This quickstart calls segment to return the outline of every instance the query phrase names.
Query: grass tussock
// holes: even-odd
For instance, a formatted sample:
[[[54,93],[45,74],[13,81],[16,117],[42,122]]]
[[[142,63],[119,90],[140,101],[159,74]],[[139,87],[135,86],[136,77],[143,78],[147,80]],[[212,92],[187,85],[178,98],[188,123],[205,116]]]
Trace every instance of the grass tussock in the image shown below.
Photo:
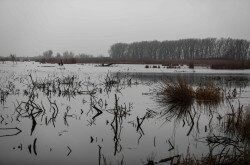
[[[184,117],[189,115],[190,117],[191,105],[193,104],[194,98],[194,91],[192,87],[187,82],[182,80],[179,80],[175,83],[169,83],[167,82],[160,87],[161,93],[161,95],[156,100],[160,103],[161,107],[164,107],[164,111],[162,112],[162,116],[166,117],[167,121],[173,118],[175,118],[178,120],[182,120],[183,118]]]
[[[191,85],[189,85],[186,81],[182,80],[178,80],[178,82],[176,83],[166,83],[164,87],[163,86],[163,90],[162,94],[166,96],[167,96],[166,101],[168,103],[176,104],[181,105],[188,105],[192,103],[195,95],[194,91]]]
[[[195,92],[195,96],[197,100],[198,103],[205,103],[203,104],[210,103],[217,103],[221,101],[222,101],[223,97],[223,93],[221,92],[220,88],[216,87],[213,83],[206,83],[208,84],[201,85],[197,88]]]
[[[203,105],[210,104],[217,104],[224,100],[222,99],[224,98],[223,93],[220,88],[213,84],[214,83],[209,83],[201,85],[195,90],[194,89],[191,85],[187,83],[188,82],[183,80],[179,80],[176,82],[163,84],[162,91],[165,103],[179,105],[179,106],[186,105],[191,105],[192,102],[193,104],[193,100],[196,99],[199,104],[205,104]]]

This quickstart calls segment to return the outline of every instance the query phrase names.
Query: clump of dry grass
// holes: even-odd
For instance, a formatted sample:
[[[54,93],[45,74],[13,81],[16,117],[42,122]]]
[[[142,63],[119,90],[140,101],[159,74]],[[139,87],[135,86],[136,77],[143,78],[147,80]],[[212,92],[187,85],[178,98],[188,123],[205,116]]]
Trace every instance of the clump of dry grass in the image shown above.
[[[194,91],[192,87],[186,81],[182,80],[178,80],[178,82],[176,83],[167,83],[166,86],[163,87],[163,91],[162,94],[167,96],[166,101],[168,103],[176,104],[181,105],[185,105],[189,104],[190,105],[193,101],[195,94],[194,96]]]
[[[208,84],[198,87],[195,92],[193,87],[186,81],[181,79],[176,82],[172,82],[172,83],[167,82],[161,86],[161,94],[157,99],[157,100],[160,104],[162,107],[167,108],[162,112],[162,116],[166,116],[167,119],[175,117],[177,119],[183,119],[183,117],[187,116],[191,116],[190,113],[195,100],[196,100],[198,104],[201,104],[207,107],[208,106],[212,106],[217,107],[222,100],[223,102],[223,96],[221,91],[219,88],[212,84],[206,85]]]
[[[223,98],[223,94],[220,89],[221,88],[216,87],[213,83],[206,83],[208,84],[201,85],[196,89],[195,94],[195,98],[196,98],[198,103],[205,103],[203,104],[210,103],[216,103],[220,102]]]
[[[162,88],[162,94],[167,97],[164,99],[166,103],[172,104],[185,105],[192,103],[194,99],[196,99],[198,103],[209,104],[214,103],[218,103],[223,100],[223,93],[220,89],[220,88],[216,86],[212,83],[208,83],[201,85],[195,90],[194,90],[192,86],[185,81],[183,80],[179,80],[175,83],[166,83]]]
[[[161,85],[161,94],[157,99],[157,101],[162,105],[160,106],[164,107],[164,111],[162,112],[162,116],[166,117],[167,121],[168,120],[172,118],[176,118],[178,120],[182,120],[184,116],[190,115],[191,107],[193,103],[194,99],[194,91],[191,85],[189,85],[186,81],[182,80],[178,80],[177,82],[171,82],[173,83],[165,82],[167,83]]]

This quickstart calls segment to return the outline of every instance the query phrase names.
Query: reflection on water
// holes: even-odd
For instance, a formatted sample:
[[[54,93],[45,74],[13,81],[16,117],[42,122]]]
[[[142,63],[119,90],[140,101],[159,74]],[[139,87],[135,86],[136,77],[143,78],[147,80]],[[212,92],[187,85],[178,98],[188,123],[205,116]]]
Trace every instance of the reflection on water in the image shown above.
[[[197,160],[201,160],[219,154],[216,158],[217,163],[234,161],[241,158],[245,153],[243,146],[248,146],[248,134],[249,123],[248,116],[249,108],[245,108],[248,104],[250,75],[215,74],[177,73],[144,73],[112,72],[112,67],[109,72],[96,73],[94,66],[89,74],[84,72],[85,66],[75,65],[64,70],[53,67],[48,68],[32,66],[24,67],[19,63],[13,71],[9,65],[1,71],[1,85],[0,138],[1,142],[0,157],[0,164],[113,164],[148,164],[185,162],[188,155],[194,155]],[[191,99],[184,101],[178,97],[173,100],[167,98],[158,86],[164,82],[175,82],[179,79],[186,81],[195,90],[205,82],[212,82],[224,92],[223,98],[217,102],[209,101],[205,99],[196,99],[193,93]],[[186,98],[184,93],[179,92],[179,96]],[[224,157],[230,156],[230,160]],[[236,130],[245,130],[240,132]]]

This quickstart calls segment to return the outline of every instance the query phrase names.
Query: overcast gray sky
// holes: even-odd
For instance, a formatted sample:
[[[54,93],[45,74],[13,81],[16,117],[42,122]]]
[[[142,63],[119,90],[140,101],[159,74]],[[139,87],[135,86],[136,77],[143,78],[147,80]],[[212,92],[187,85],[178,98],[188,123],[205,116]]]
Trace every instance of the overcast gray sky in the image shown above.
[[[0,56],[9,56],[10,53],[14,53],[18,56],[35,56],[40,54],[44,51],[50,49],[56,52],[62,52],[66,50],[72,51],[76,53],[87,53],[95,55],[108,55],[108,50],[113,43],[120,42],[130,42],[146,40],[169,40],[185,38],[199,38],[214,37],[218,38],[225,37],[240,38],[250,40],[250,0],[0,0]]]

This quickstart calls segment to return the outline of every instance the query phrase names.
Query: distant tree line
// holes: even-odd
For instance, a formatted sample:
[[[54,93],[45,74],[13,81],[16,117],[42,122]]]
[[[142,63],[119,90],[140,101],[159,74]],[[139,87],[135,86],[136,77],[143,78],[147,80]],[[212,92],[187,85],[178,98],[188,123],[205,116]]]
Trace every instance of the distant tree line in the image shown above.
[[[18,61],[20,61],[20,58],[15,55],[17,54],[13,54],[11,53],[10,55],[6,57],[1,57],[0,55],[0,61],[4,62],[5,61],[12,61],[13,63],[13,64],[17,62]]]
[[[66,63],[75,63],[80,60],[93,58],[93,56],[91,55],[86,54],[82,53],[81,53],[77,55],[71,51],[65,51],[62,53],[57,52],[56,55],[55,53],[54,55],[52,50],[46,50],[48,51],[44,51],[42,55],[38,56],[36,61],[42,62],[45,63],[43,62],[47,62],[51,63],[50,62],[54,63],[59,61],[60,60],[61,60]]]
[[[58,52],[54,54],[52,50],[47,50],[42,53],[42,55],[36,56],[34,60],[38,62],[45,63],[62,63],[67,64],[84,63],[99,63],[110,62],[110,58],[109,57],[105,57],[101,55],[100,54],[97,58],[92,55],[84,53],[76,54],[74,52],[70,51],[65,51],[62,53],[60,53]]]
[[[249,50],[250,42],[246,40],[241,39],[223,38],[219,39],[213,38],[206,38],[204,39],[185,39],[165,41],[159,42],[161,41],[146,41],[130,43],[131,44],[125,43],[117,43],[111,46],[109,53],[111,58],[113,59],[149,60],[184,60],[215,59],[238,60],[249,59]]]
[[[78,58],[91,58],[94,56],[86,54],[82,53],[81,53],[77,55],[76,55],[71,51],[64,51],[62,54],[58,52],[54,55],[52,50],[46,50],[48,51],[44,51],[42,55],[40,55],[40,58],[49,59],[53,58],[62,59]]]
[[[11,54],[8,56],[4,57],[0,56],[0,60],[2,64],[3,63],[6,61],[13,61],[13,63],[19,61],[34,61],[44,63],[58,63],[58,64],[62,62],[62,63],[66,64],[85,63],[110,63],[111,61],[112,60],[108,57],[105,57],[101,55],[95,57],[92,55],[83,53],[77,54],[76,54],[71,51],[65,51],[62,53],[58,53],[60,52],[55,53],[51,50],[46,50],[48,51],[44,51],[41,55],[30,57],[17,57],[16,54]]]

